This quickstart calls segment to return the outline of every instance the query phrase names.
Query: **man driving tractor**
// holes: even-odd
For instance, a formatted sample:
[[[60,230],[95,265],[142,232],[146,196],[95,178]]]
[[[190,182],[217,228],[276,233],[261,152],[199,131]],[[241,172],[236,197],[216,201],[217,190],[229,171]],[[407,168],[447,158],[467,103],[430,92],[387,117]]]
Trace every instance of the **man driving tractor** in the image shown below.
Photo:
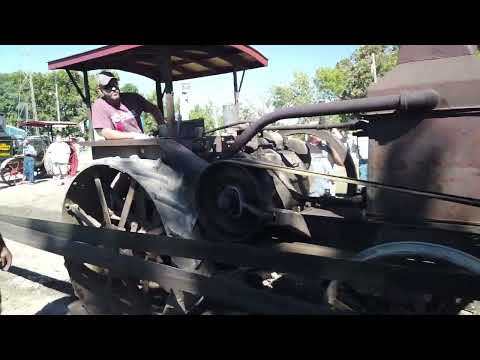
[[[97,134],[107,140],[122,139],[140,139],[149,138],[144,134],[140,117],[143,112],[151,113],[158,125],[164,124],[164,118],[162,113],[158,107],[147,100],[141,95],[134,93],[120,93],[119,84],[119,79],[113,74],[107,71],[103,71],[97,75],[98,81],[98,91],[101,97],[95,101],[92,107],[92,118],[93,126]]]

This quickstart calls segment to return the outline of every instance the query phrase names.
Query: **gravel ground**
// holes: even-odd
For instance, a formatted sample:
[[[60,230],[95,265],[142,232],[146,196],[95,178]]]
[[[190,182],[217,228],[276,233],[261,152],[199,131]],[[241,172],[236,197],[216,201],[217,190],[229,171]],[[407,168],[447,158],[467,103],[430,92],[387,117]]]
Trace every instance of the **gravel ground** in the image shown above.
[[[9,272],[0,272],[0,285],[2,300],[2,315],[58,315],[67,313],[67,306],[74,300],[72,287],[69,282],[68,274],[63,264],[63,257],[27,246],[7,238],[6,242],[13,255],[13,263]],[[0,182],[0,213],[8,215],[22,216],[53,221],[60,221],[62,203],[70,181],[61,186],[51,179],[42,179],[33,185],[21,185],[14,187],[9,187]],[[81,152],[80,157],[80,165],[79,170],[86,166],[91,159],[90,152]]]

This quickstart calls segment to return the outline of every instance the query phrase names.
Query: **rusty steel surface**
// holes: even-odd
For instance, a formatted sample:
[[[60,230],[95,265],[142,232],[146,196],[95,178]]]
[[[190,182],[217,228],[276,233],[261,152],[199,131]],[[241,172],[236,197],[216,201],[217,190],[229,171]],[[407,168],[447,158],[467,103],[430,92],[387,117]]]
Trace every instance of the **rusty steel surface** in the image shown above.
[[[437,59],[471,55],[474,54],[475,49],[473,45],[410,45],[404,47],[399,55],[398,63],[400,64],[408,62],[428,60],[432,60]]]
[[[369,89],[368,96],[377,96],[406,91],[424,89],[434,89],[440,96],[439,108],[446,109],[414,114],[400,113],[384,115],[377,114],[371,117],[368,131],[369,139],[369,181],[473,198],[480,198],[480,158],[476,153],[480,140],[479,112],[456,112],[457,107],[478,107],[480,103],[480,59],[470,54],[468,46],[446,46],[439,50],[438,46],[423,46],[421,53],[415,53],[419,48],[405,46],[400,48],[400,64]],[[472,206],[450,203],[436,199],[420,198],[404,194],[387,192],[380,189],[368,189],[368,212],[370,216],[408,221],[429,220],[471,224],[480,224],[480,209]]]
[[[418,61],[400,64],[385,75],[378,83],[373,85],[369,88],[368,95],[373,97],[399,93],[401,91],[413,91],[425,89],[434,89],[440,96],[439,108],[480,105],[480,95],[477,90],[480,79],[480,59],[475,56],[460,56],[462,57],[444,58],[432,60]]]
[[[480,136],[479,116],[464,116],[447,118],[415,119],[397,118],[387,122],[380,121],[372,125],[370,132],[369,180],[397,186],[413,187],[424,190],[474,198],[480,198],[480,158],[473,150],[478,148]],[[414,196],[388,192],[376,189],[369,189],[368,211],[370,215],[404,219],[430,219],[444,221],[480,224],[480,208],[461,204],[455,204],[431,198],[419,198]]]

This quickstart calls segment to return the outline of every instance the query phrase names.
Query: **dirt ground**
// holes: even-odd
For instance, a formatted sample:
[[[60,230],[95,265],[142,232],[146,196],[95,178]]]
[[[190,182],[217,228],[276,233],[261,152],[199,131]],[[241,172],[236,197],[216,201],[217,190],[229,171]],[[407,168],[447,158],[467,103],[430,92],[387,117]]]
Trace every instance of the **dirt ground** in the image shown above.
[[[13,263],[9,272],[0,271],[0,287],[2,299],[2,315],[58,315],[67,313],[67,306],[75,300],[67,272],[63,264],[63,257],[30,247],[6,238],[5,240],[13,255]],[[70,181],[60,185],[51,179],[42,179],[33,185],[23,185],[9,187],[0,181],[0,213],[17,216],[22,216],[53,221],[59,221],[63,199],[68,188]],[[79,170],[87,166],[91,159],[90,151],[80,153],[80,163]]]

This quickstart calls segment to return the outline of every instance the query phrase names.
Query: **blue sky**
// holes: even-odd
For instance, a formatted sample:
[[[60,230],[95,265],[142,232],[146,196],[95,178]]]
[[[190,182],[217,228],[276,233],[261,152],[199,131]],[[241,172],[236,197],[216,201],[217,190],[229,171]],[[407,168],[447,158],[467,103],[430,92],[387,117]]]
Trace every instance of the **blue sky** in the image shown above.
[[[252,45],[269,59],[269,67],[250,70],[246,72],[239,100],[254,104],[258,104],[268,97],[270,88],[274,85],[288,84],[292,80],[294,71],[303,71],[312,76],[318,67],[333,66],[341,59],[350,56],[357,47],[356,45]],[[41,72],[47,72],[47,62],[53,60],[96,48],[101,45],[34,45],[30,46],[0,45],[0,73],[11,72],[19,70]],[[210,100],[218,106],[233,102],[233,82],[231,73],[210,77],[190,80],[191,88],[191,104],[204,104]],[[135,84],[143,94],[149,94],[154,88],[154,82],[144,77],[120,71],[121,84],[129,82]],[[174,87],[174,92],[179,93],[182,82],[175,82]]]

